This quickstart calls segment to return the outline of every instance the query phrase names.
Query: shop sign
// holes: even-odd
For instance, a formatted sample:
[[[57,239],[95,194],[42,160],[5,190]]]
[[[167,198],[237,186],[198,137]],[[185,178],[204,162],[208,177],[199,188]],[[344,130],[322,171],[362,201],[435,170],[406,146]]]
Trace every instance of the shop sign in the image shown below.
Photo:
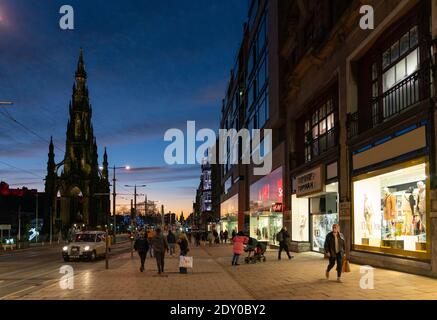
[[[296,177],[296,193],[297,197],[300,197],[311,194],[321,192],[323,191],[324,184],[322,166],[316,168],[303,174]]]
[[[283,210],[283,204],[281,203],[274,203],[272,206],[272,211],[275,212],[282,212]]]

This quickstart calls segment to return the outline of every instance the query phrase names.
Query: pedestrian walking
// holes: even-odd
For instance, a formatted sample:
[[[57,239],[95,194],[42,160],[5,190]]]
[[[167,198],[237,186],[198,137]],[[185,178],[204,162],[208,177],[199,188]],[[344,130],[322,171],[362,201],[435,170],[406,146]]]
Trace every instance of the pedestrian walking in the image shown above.
[[[335,266],[335,263],[337,263],[337,281],[341,283],[341,274],[342,270],[343,258],[345,251],[345,242],[344,235],[340,232],[340,228],[339,224],[334,224],[332,227],[332,231],[327,234],[325,241],[324,248],[325,254],[329,259],[329,263],[325,273],[326,278],[329,279],[329,273],[331,269]]]
[[[239,265],[238,262],[240,255],[243,254],[244,250],[244,245],[248,243],[249,238],[245,236],[243,232],[241,231],[232,239],[233,243],[233,254],[232,265]]]
[[[235,229],[233,229],[231,237],[232,235],[232,238],[231,238],[233,242],[233,239],[237,234]]]
[[[141,265],[140,266],[140,272],[144,272],[144,265],[147,255],[147,253],[149,249],[149,244],[144,231],[140,232],[134,244],[134,249],[137,251],[140,258]]]
[[[226,229],[224,233],[223,232],[224,240],[225,245],[227,242],[228,236],[228,232]]]
[[[169,253],[172,257],[175,252],[176,238],[176,237],[174,233],[170,230],[167,236],[167,241],[169,249]]]
[[[153,229],[151,227],[147,232],[147,238],[149,242],[149,247],[150,257],[153,258],[153,248],[151,242],[155,235],[155,233]]]
[[[219,242],[219,236],[218,232],[214,229],[213,231],[213,235],[214,239],[213,238],[214,244],[218,244]]]
[[[207,235],[207,240],[209,244],[210,248],[212,245],[214,237],[212,232],[210,230]]]
[[[160,274],[164,272],[164,262],[165,252],[167,251],[168,247],[167,241],[165,237],[162,235],[161,230],[160,228],[157,228],[154,236],[151,242],[152,242],[152,247],[154,251],[154,255],[156,259],[158,270],[158,274]]]
[[[194,234],[195,239],[196,247],[199,247],[200,246],[201,236],[200,232],[198,231],[197,230]]]
[[[219,235],[220,239],[220,243],[223,244],[224,240],[224,235],[223,230],[220,230],[220,237]]]
[[[294,257],[290,255],[288,245],[290,237],[286,227],[283,227],[280,231],[276,236],[276,239],[279,243],[279,249],[278,256],[278,260],[281,260],[281,254],[283,250],[287,253],[288,258],[291,259]]]
[[[180,256],[186,256],[189,250],[188,243],[188,239],[185,233],[181,233],[177,242],[180,248]],[[181,274],[186,274],[187,272],[187,268],[181,267],[179,268]]]

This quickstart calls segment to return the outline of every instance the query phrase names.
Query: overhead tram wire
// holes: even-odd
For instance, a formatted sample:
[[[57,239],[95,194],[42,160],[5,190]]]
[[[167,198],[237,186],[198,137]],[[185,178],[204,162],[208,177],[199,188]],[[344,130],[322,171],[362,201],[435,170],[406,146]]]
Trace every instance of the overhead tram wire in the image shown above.
[[[40,179],[44,180],[44,177],[39,176],[33,172],[28,170],[17,167],[8,163],[4,161],[0,160],[0,163],[5,165],[11,168],[18,170],[22,172],[25,172],[34,176]]]
[[[50,143],[50,141],[49,141],[43,137],[33,130],[29,128],[25,125],[19,121],[14,118],[6,109],[0,109],[0,113],[6,117],[8,119],[20,126],[32,134],[40,139],[45,142]],[[63,153],[66,151],[56,146],[54,146],[56,149]]]

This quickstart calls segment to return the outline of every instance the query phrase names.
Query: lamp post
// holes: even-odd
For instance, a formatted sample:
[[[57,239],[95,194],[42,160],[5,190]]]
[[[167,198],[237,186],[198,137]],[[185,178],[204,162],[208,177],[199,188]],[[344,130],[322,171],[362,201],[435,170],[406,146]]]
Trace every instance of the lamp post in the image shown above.
[[[137,195],[138,195],[137,192],[137,186],[138,188],[142,187],[146,187],[148,185],[142,184],[144,185],[125,185],[125,187],[134,187],[134,219],[136,219],[137,213],[137,201],[136,203]],[[139,194],[142,195],[144,194]]]
[[[117,232],[116,225],[116,178],[115,173],[116,175],[116,169],[121,169],[130,170],[130,166],[118,167],[117,168],[114,164],[113,169],[113,194],[112,192],[113,198],[113,218],[114,230],[113,228],[114,234],[114,245],[116,242],[116,230]]]

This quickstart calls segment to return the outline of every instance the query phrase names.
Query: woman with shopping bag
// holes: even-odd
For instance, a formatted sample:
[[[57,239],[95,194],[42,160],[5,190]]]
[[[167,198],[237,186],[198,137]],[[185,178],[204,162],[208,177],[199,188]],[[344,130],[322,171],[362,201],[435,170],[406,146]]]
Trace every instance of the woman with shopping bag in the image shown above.
[[[340,231],[340,227],[339,224],[334,224],[332,227],[332,231],[327,234],[325,241],[324,248],[325,254],[329,259],[329,264],[327,267],[325,274],[326,278],[329,279],[329,272],[335,265],[337,262],[337,281],[342,283],[341,277],[343,266],[343,260],[345,252],[345,240],[343,235]]]
[[[187,257],[186,256],[189,250],[188,245],[188,241],[187,237],[185,233],[181,233],[177,242],[180,248],[180,264],[179,262],[180,267],[179,267],[181,275],[182,274],[186,274],[187,272],[186,262],[185,261]]]

